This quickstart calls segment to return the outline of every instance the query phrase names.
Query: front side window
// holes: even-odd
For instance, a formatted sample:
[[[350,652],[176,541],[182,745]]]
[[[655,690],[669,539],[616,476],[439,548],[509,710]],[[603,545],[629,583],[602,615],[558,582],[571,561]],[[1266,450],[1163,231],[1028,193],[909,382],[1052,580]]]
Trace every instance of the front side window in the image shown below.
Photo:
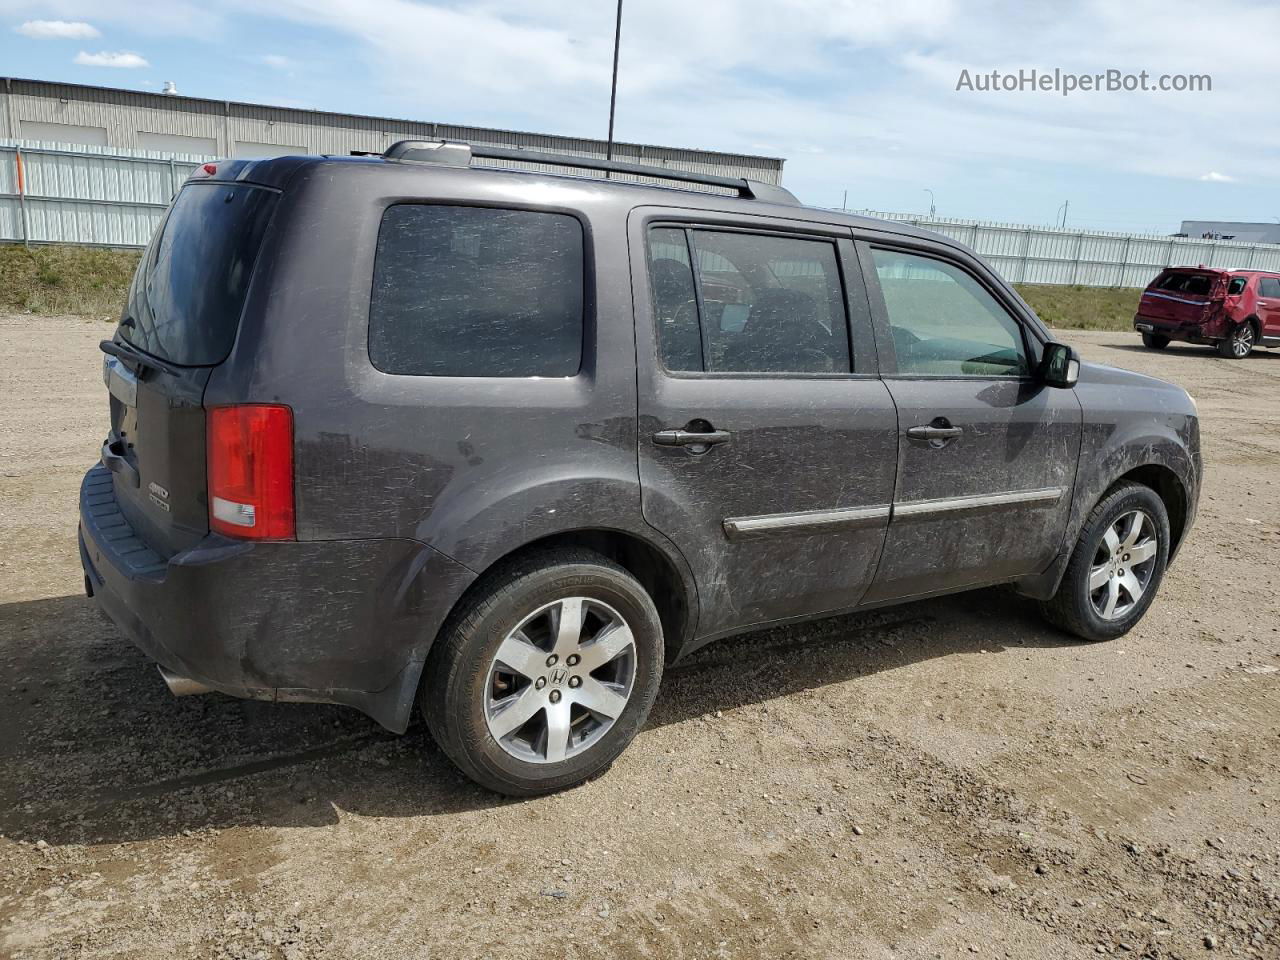
[[[928,257],[893,250],[873,249],[872,253],[896,349],[898,373],[941,376],[1020,376],[1028,374],[1029,367],[1020,325],[973,277],[955,265]]]
[[[834,243],[823,240],[678,227],[656,227],[649,232],[648,247],[651,286],[661,359],[667,370],[754,373],[850,373],[851,366],[844,296]]]
[[[378,237],[369,320],[369,351],[374,366],[387,373],[427,376],[476,377],[568,377],[577,373],[581,364],[584,321],[584,234],[578,219],[564,214],[504,209],[399,203],[386,209]]]

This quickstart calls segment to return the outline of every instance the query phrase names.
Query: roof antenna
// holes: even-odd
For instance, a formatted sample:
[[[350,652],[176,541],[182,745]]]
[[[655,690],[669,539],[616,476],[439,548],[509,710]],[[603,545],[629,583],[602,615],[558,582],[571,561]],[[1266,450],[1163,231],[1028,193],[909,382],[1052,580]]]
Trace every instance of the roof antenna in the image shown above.
[[[617,85],[623,0],[617,0],[617,5],[611,91],[608,130],[606,156],[606,161],[612,161],[613,157],[614,128],[615,118]],[[609,179],[609,172],[606,170],[606,179]]]

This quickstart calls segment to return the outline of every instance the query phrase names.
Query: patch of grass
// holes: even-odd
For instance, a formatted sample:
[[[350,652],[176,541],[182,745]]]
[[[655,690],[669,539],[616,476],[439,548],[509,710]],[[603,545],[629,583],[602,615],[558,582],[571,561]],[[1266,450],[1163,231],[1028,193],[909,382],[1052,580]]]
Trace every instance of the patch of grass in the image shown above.
[[[36,246],[29,249],[19,244],[0,244],[0,310],[48,315],[64,314],[105,317],[114,320],[120,315],[140,251],[57,245]]]
[[[1130,330],[1142,291],[1138,288],[1088,287],[1077,285],[1015,285],[1018,292],[1044,322],[1059,329],[1106,330]]]

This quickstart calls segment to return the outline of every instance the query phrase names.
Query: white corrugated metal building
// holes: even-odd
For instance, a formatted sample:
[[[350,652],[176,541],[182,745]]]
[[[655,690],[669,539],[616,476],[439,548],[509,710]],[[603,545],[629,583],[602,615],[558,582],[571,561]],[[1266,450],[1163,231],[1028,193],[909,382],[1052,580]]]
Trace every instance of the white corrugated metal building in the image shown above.
[[[294,153],[345,154],[355,150],[380,152],[396,140],[417,138],[456,140],[601,158],[605,156],[606,141],[264,105],[84,85],[4,78],[0,92],[0,139],[212,157],[236,156],[254,158]],[[781,181],[783,159],[631,143],[615,143],[614,159],[734,177],[744,177],[775,184]]]

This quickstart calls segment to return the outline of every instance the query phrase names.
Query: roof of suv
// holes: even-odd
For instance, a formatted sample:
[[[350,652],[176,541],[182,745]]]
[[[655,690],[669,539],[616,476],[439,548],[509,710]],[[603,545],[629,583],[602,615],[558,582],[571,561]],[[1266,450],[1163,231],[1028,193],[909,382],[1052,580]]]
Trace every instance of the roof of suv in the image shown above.
[[[481,177],[517,177],[537,181],[567,182],[634,196],[636,205],[671,206],[677,196],[680,205],[715,211],[758,214],[787,219],[861,226],[963,247],[957,240],[903,223],[804,205],[781,186],[720,176],[692,174],[644,165],[608,162],[523,151],[473,148],[482,163],[436,162],[389,156],[403,142],[393,145],[384,155],[290,155],[257,160],[229,159],[204,164],[192,174],[192,179],[243,181],[283,189],[300,170],[318,165],[367,168],[382,165],[389,169],[420,168],[423,174],[466,175]],[[748,198],[682,187],[674,178],[670,184],[641,183],[568,173],[484,165],[485,158],[509,159],[502,154],[524,154],[509,158],[565,168],[575,167],[599,170],[613,169],[623,173],[667,179],[675,175],[694,182],[749,193]]]

